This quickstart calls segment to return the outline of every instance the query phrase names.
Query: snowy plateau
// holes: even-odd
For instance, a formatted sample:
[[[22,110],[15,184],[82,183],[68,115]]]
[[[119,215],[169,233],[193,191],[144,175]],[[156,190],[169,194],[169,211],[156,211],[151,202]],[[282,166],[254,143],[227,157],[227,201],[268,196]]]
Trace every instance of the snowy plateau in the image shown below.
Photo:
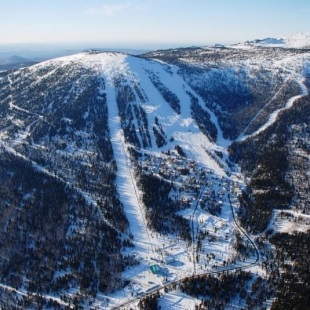
[[[281,39],[257,40],[231,46],[195,47],[156,51],[137,56],[113,52],[90,51],[47,61],[20,69],[0,72],[0,304],[3,309],[305,309],[309,306],[310,178],[310,36],[301,33]]]

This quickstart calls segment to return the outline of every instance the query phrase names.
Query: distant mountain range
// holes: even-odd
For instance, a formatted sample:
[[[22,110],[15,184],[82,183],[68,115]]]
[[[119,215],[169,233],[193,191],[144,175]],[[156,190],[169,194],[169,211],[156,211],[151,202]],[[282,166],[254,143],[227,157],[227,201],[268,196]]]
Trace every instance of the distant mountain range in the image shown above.
[[[37,63],[37,62],[18,56],[17,56],[14,55],[7,58],[0,59],[0,71],[5,70],[9,70],[21,68],[33,65]]]
[[[0,45],[0,71],[7,70],[16,69],[29,66],[44,61],[58,57],[72,55],[81,52],[85,50],[91,50],[84,45],[76,46],[72,48],[67,48],[63,46],[53,45],[48,46],[40,44],[36,45],[35,44],[29,45],[24,44],[22,45]],[[135,49],[125,49],[117,48],[113,49],[107,48],[96,48],[96,50],[107,51],[111,50],[130,54],[135,55],[144,53],[149,50]]]
[[[244,45],[259,46],[277,47],[290,48],[310,48],[310,33],[305,33],[300,32],[287,36],[282,37],[284,38],[272,38],[258,39],[250,41],[246,41]]]

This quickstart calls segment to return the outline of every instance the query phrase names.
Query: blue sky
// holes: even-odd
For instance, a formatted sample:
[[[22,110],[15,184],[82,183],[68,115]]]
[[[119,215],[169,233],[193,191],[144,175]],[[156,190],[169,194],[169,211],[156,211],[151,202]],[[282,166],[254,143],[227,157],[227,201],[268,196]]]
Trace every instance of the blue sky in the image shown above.
[[[48,0],[0,0],[0,43],[62,43],[70,45],[74,43],[95,44],[105,47],[114,46],[133,48],[170,46],[206,45],[216,43],[235,43],[258,38],[273,37],[278,37],[291,34],[298,31],[310,32],[310,0]]]

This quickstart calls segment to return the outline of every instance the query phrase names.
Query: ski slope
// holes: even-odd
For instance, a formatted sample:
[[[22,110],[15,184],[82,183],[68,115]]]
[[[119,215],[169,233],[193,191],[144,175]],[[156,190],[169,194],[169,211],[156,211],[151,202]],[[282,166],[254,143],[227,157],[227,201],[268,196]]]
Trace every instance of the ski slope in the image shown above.
[[[112,145],[118,171],[116,183],[121,202],[123,203],[125,212],[130,226],[130,232],[134,237],[134,243],[136,247],[136,251],[146,254],[151,250],[152,244],[150,239],[143,212],[137,191],[137,190],[130,166],[130,159],[128,154],[126,148],[116,101],[116,97],[115,90],[113,86],[113,80],[115,71],[108,66],[103,61],[102,65],[102,69],[104,76],[107,80],[106,90],[101,90],[101,92],[106,91],[109,115],[109,125]],[[122,60],[121,56],[118,60]]]
[[[253,133],[249,135],[245,135],[243,134],[238,137],[237,141],[243,141],[247,139],[248,138],[253,137],[257,135],[268,128],[269,127],[276,122],[277,119],[279,114],[283,111],[288,109],[291,108],[296,101],[301,98],[308,95],[308,90],[304,83],[303,79],[301,79],[297,80],[297,81],[301,89],[301,93],[302,94],[291,97],[286,103],[284,107],[276,110],[272,113],[269,116],[268,121]],[[260,110],[257,114],[257,116],[260,112]]]

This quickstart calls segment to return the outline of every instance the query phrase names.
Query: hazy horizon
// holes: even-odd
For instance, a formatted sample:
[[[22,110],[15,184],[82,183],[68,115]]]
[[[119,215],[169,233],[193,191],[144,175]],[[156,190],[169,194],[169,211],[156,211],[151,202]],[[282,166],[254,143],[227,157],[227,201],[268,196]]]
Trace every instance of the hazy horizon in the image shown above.
[[[310,32],[309,14],[310,10],[310,2],[306,0],[262,0],[258,1],[250,0],[196,0],[192,1],[184,0],[91,0],[73,0],[45,2],[34,0],[25,1],[21,0],[9,1],[0,0],[1,5],[0,18],[0,27],[4,30],[0,34],[0,45],[17,44],[45,44],[74,46],[79,45],[102,48],[154,49],[197,45],[202,46],[216,43],[229,44],[267,37],[279,37],[297,32]]]

